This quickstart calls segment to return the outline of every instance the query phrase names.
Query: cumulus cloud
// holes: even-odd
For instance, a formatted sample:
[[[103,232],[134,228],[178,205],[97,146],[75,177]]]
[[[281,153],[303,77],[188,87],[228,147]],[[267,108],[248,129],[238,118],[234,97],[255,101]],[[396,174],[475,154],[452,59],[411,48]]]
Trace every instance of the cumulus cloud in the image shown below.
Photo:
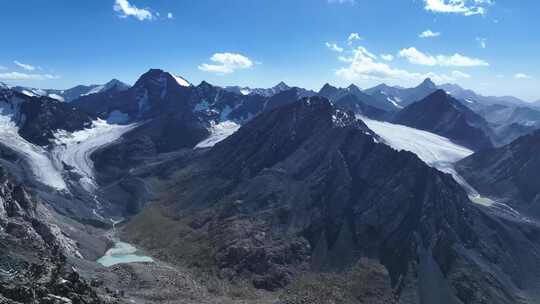
[[[153,13],[148,9],[142,9],[135,6],[129,3],[128,0],[115,0],[115,3],[113,7],[114,11],[118,13],[121,18],[126,18],[130,16],[134,17],[141,21],[154,19]]]
[[[420,38],[431,38],[440,36],[442,34],[439,32],[434,32],[428,29],[420,34],[419,35]]]
[[[380,56],[383,60],[388,61],[393,61],[394,57],[393,55],[389,54],[381,54]]]
[[[493,4],[492,0],[424,0],[425,4],[425,10],[430,11],[436,13],[449,13],[460,14],[465,16],[482,15],[486,14],[487,8]]]
[[[209,59],[214,63],[212,64],[204,63],[198,66],[198,69],[206,72],[210,72],[222,74],[229,74],[235,72],[236,70],[249,68],[253,66],[253,62],[247,57],[243,55],[235,53],[216,53]]]
[[[351,33],[348,38],[347,41],[350,46],[354,41],[357,41],[362,40],[362,39],[358,33]]]
[[[445,55],[441,55],[433,56],[422,52],[413,47],[402,49],[398,54],[399,56],[407,59],[410,63],[414,64],[430,66],[451,66],[466,67],[485,66],[489,66],[489,63],[485,61],[480,59],[467,57],[457,53],[449,56]]]
[[[386,57],[384,54],[378,57],[364,47],[360,46],[352,51],[352,56],[349,57],[341,56],[337,58],[342,62],[347,63],[347,65],[336,70],[336,75],[341,78],[351,81],[366,80],[375,80],[379,81],[383,80],[406,81],[420,81],[426,78],[430,78],[437,83],[449,82],[464,78],[470,78],[470,75],[459,71],[453,71],[450,75],[444,74],[439,74],[431,72],[427,73],[418,73],[392,67],[387,63],[380,60],[384,60],[388,62],[390,57]]]
[[[343,48],[338,46],[336,43],[332,43],[326,42],[325,44],[327,47],[328,48],[333,51],[339,52],[343,52],[344,50]]]
[[[169,19],[173,19],[174,18],[173,13],[169,12],[168,11],[167,18]]]
[[[514,76],[515,79],[532,79],[532,76],[528,75],[524,73],[516,73]]]
[[[5,73],[0,73],[0,80],[44,80],[57,79],[60,77],[59,76],[48,74],[31,74],[15,72],[9,72]]]
[[[32,71],[36,70],[36,67],[28,64],[25,64],[15,60],[14,63],[16,65],[23,69],[28,71]]]

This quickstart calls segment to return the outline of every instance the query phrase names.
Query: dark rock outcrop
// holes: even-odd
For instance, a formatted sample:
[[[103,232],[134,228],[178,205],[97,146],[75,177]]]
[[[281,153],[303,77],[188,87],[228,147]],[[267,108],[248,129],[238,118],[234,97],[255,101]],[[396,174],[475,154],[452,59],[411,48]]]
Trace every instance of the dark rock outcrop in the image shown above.
[[[65,240],[61,240],[57,230],[42,215],[40,203],[35,201],[26,191],[24,187],[13,184],[4,169],[0,166],[0,303],[87,303],[91,304],[110,303],[99,296],[94,289],[81,278],[76,270],[67,263],[65,252]]]

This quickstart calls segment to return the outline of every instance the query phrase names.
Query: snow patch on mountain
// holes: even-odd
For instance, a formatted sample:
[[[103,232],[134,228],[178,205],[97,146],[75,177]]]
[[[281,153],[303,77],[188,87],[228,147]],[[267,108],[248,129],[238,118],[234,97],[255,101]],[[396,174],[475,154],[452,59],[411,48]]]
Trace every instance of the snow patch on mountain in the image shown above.
[[[85,96],[98,93],[104,90],[105,88],[105,86],[103,85],[98,85],[89,90],[88,92],[81,94],[81,96]]]
[[[55,99],[59,101],[63,102],[65,101],[64,97],[61,96],[57,94],[51,93],[53,94],[50,94],[47,96],[53,99]]]
[[[176,81],[180,86],[189,87],[191,85],[188,81],[183,78],[182,77],[171,74],[170,74]]]
[[[210,136],[196,145],[194,149],[212,147],[219,142],[225,139],[236,132],[240,127],[240,125],[232,121],[224,121],[217,124],[213,124],[209,130],[211,134]]]
[[[401,102],[401,100],[399,98],[395,97],[388,97],[387,100],[388,101],[393,104],[396,108],[402,109],[404,107],[402,106],[397,102]]]

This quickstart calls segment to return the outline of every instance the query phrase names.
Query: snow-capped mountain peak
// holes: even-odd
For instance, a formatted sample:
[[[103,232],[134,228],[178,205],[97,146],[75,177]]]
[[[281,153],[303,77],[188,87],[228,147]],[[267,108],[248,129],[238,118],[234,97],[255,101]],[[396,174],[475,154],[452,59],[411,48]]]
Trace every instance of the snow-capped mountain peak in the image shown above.
[[[172,73],[159,69],[151,69],[142,75],[136,82],[135,86],[139,86],[147,84],[150,82],[156,83],[160,83],[164,84],[168,80],[173,80],[177,84],[182,87],[190,87],[191,83],[184,78],[180,76],[175,75]]]

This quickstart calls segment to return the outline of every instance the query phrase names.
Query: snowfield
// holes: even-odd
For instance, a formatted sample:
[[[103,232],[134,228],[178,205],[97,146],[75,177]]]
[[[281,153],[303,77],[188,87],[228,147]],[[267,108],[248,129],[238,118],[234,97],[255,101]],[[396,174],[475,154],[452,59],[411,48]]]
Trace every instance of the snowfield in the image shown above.
[[[397,150],[404,150],[415,153],[418,157],[430,166],[436,168],[441,171],[452,175],[455,181],[459,183],[467,192],[472,202],[486,206],[501,205],[488,198],[483,197],[462,177],[458,174],[454,168],[454,163],[474,153],[472,150],[456,144],[452,142],[447,138],[428,132],[401,125],[378,121],[361,116],[357,117],[365,122],[368,127],[382,138],[385,143]]]
[[[240,127],[240,125],[232,121],[224,121],[220,123],[213,125],[210,129],[211,135],[206,139],[202,141],[195,146],[195,149],[200,148],[205,148],[212,147],[219,142],[222,141],[237,131]]]
[[[55,134],[55,145],[51,153],[56,166],[61,172],[65,163],[83,177],[79,180],[82,187],[89,192],[93,192],[96,188],[93,163],[90,157],[92,153],[101,148],[118,140],[122,135],[136,127],[138,124],[122,125],[110,124],[103,120],[99,119],[93,122],[92,128],[82,130],[71,133],[61,130]]]

